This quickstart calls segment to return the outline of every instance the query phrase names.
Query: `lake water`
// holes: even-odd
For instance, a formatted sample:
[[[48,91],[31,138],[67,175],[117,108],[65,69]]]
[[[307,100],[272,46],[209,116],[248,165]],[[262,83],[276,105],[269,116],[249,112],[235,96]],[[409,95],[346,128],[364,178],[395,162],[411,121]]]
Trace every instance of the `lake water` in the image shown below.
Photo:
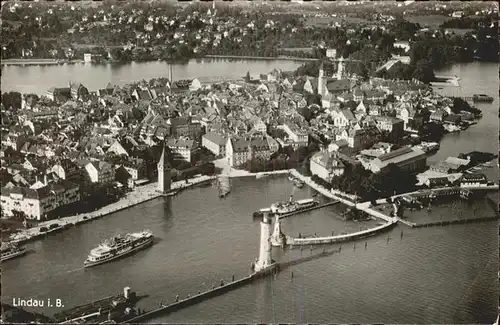
[[[345,244],[340,254],[298,265],[274,278],[268,278],[170,315],[157,318],[150,322],[187,323],[264,323],[279,322],[302,323],[348,323],[492,323],[497,314],[498,298],[498,224],[494,222],[431,228],[411,229],[399,225],[387,234],[368,239],[366,251],[362,242],[355,251],[350,244]],[[120,292],[124,286],[130,286],[140,294],[148,294],[139,307],[149,309],[157,308],[159,302],[173,301],[176,295],[185,296],[219,283],[221,279],[229,280],[233,274],[238,278],[250,273],[250,263],[257,257],[260,227],[251,217],[252,212],[273,202],[286,199],[294,188],[285,177],[259,179],[238,179],[233,181],[233,191],[225,200],[219,201],[214,188],[195,188],[170,199],[158,199],[48,237],[31,245],[34,253],[2,264],[2,302],[12,303],[12,298],[59,298],[69,307]],[[42,93],[51,86],[65,86],[70,80],[82,82],[91,89],[103,87],[109,82],[118,84],[168,75],[168,66],[160,61],[112,67],[108,65],[97,66],[7,67],[2,68],[2,91],[14,91]],[[438,73],[461,76],[463,96],[482,92],[495,96],[494,104],[480,104],[485,116],[478,124],[461,133],[446,135],[437,154],[429,158],[431,162],[472,150],[498,151],[498,70],[497,65],[474,63],[456,66]],[[139,230],[144,228],[151,229],[160,240],[157,244],[128,258],[93,268],[83,269],[82,264],[88,252],[106,238],[119,233]],[[264,73],[276,68],[291,70],[301,63],[288,61],[252,61],[205,60],[174,67],[174,79],[201,77],[241,77],[249,71],[253,74]],[[366,226],[362,224],[347,224],[339,219],[339,205],[299,215],[284,221],[283,228],[290,235],[315,233],[325,235]],[[279,261],[297,257],[309,251],[273,249],[274,258]],[[312,190],[305,188],[294,193],[298,199],[312,196]],[[489,214],[488,209],[479,209],[477,214]],[[41,310],[50,315],[56,313],[55,309]],[[290,280],[290,271],[294,271],[294,280]]]
[[[436,72],[436,74],[450,76],[457,75],[460,79],[460,87],[443,87],[443,89],[436,89],[436,91],[444,95],[465,97],[469,97],[476,93],[483,93],[494,97],[494,103],[479,103],[473,104],[483,111],[483,117],[479,120],[477,124],[470,127],[466,130],[459,132],[447,134],[442,140],[440,150],[434,155],[428,158],[428,162],[433,163],[445,159],[450,156],[456,156],[460,153],[464,153],[472,151],[484,151],[494,153],[498,153],[499,117],[498,119],[499,97],[498,88],[499,90],[498,64],[494,63],[487,63],[473,62],[475,63],[457,64],[447,69]]]
[[[167,63],[159,61],[142,62],[119,65],[115,64],[105,64],[95,65],[77,64],[46,66],[8,66],[2,67],[2,92],[11,91],[18,91],[24,93],[44,94],[51,87],[66,87],[70,81],[81,83],[91,90],[103,88],[110,82],[117,85],[121,85],[137,81],[161,77],[169,77],[170,67]],[[216,77],[229,78],[242,78],[249,70],[252,75],[258,75],[262,73],[267,73],[276,68],[285,71],[294,70],[305,62],[285,60],[244,60],[222,59],[199,59],[190,61],[186,64],[173,64],[172,69],[173,80],[177,80],[198,78],[202,80],[211,80]]]
[[[158,199],[48,237],[31,245],[36,252],[2,264],[2,301],[10,303],[14,297],[59,298],[69,307],[116,293],[128,285],[138,292],[150,296],[140,302],[140,307],[150,310],[157,307],[159,302],[173,301],[176,295],[186,296],[235,276],[239,278],[250,272],[250,263],[257,257],[260,227],[251,217],[252,212],[279,200],[285,200],[293,190],[297,199],[311,197],[311,189],[294,190],[292,185],[285,177],[259,179],[234,179],[232,193],[224,200],[218,200],[215,188],[197,188],[186,191],[171,199]],[[275,278],[267,278],[187,309],[150,321],[173,323],[257,323],[285,322],[296,323],[346,322],[429,323],[489,323],[495,318],[498,301],[497,271],[498,267],[498,228],[495,222],[413,230],[399,225],[388,233],[368,239],[366,251],[361,241],[355,251],[351,244],[345,244],[340,254],[301,264],[281,273]],[[114,234],[144,229],[151,229],[160,240],[154,246],[131,257],[84,270],[82,265],[87,253],[104,239]],[[294,237],[297,233],[327,235],[370,225],[362,223],[345,223],[338,215],[343,206],[333,206],[300,215],[284,220],[283,230]],[[273,249],[274,259],[282,261],[308,254],[309,251]],[[58,311],[54,308],[42,310],[49,315]],[[289,274],[292,270],[295,274],[292,282]]]

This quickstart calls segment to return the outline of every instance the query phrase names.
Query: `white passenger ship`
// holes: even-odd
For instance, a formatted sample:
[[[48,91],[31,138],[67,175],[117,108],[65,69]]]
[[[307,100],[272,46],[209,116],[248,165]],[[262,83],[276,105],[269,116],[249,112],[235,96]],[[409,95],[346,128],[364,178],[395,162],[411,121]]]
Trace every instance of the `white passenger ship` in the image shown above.
[[[11,244],[6,244],[2,243],[1,250],[1,260],[2,262],[8,260],[24,255],[26,251],[25,247],[21,247],[15,244],[9,243]]]
[[[273,214],[281,215],[296,212],[316,206],[319,203],[313,199],[307,199],[294,201],[291,195],[288,202],[279,202],[271,205],[270,212]]]
[[[149,246],[153,244],[154,238],[153,234],[147,230],[135,233],[130,233],[123,236],[122,235],[118,235],[106,240],[97,247],[91,250],[90,253],[84,263],[84,267],[90,267],[109,262],[133,253]]]

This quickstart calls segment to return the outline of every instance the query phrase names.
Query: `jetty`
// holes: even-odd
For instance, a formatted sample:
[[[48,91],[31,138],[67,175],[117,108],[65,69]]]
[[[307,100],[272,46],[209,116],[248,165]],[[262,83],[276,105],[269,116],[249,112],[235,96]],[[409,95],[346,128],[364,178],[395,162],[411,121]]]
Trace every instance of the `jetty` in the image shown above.
[[[331,201],[321,204],[305,209],[300,210],[285,214],[281,215],[280,218],[286,218],[299,214],[315,210],[338,204],[341,203],[338,201]]]
[[[113,321],[127,319],[132,317],[132,315],[126,313],[126,309],[130,309],[134,307],[139,300],[146,296],[137,296],[135,292],[131,291],[131,287],[125,287],[122,294],[114,295],[91,302],[86,304],[62,311],[54,315],[54,319],[61,324],[72,324],[84,322],[89,322],[100,323],[107,320],[112,322],[111,314],[115,315]]]
[[[295,169],[290,171],[291,174],[295,177],[299,179],[312,188],[318,192],[326,197],[333,199],[347,205],[353,208],[356,204],[353,202],[342,197],[336,195],[326,189],[318,184],[312,181],[310,177],[307,177],[301,174],[296,170]]]
[[[286,214],[280,215],[280,218],[286,218],[297,215],[303,213],[323,208],[334,205],[338,204],[341,202],[333,200],[335,201],[330,201],[325,203],[310,207],[311,208],[302,209],[292,212]],[[271,212],[271,208],[266,208],[259,210],[261,211],[254,212],[253,217],[255,218],[259,218],[263,216],[264,211],[269,213],[272,214]]]
[[[222,281],[219,285],[205,291],[192,296],[188,296],[183,299],[174,299],[171,303],[145,313],[136,316],[121,323],[137,323],[162,315],[166,315],[199,303],[209,299],[223,294],[241,287],[251,282],[276,272],[277,264],[273,264],[272,266],[261,271],[255,272],[243,278],[226,282]]]
[[[314,236],[315,237],[297,238],[287,236],[281,232],[280,217],[275,217],[275,225],[273,234],[271,238],[271,243],[273,246],[282,247],[286,245],[297,246],[327,244],[333,244],[357,240],[369,237],[381,232],[389,229],[396,225],[398,220],[391,218],[391,220],[383,224],[376,227],[352,233],[337,235],[320,237]]]
[[[411,228],[417,227],[416,226],[417,224],[413,222],[410,222],[410,221],[397,217],[398,221]]]
[[[469,218],[461,219],[457,219],[441,221],[432,222],[416,224],[415,222],[412,227],[419,228],[425,227],[442,226],[456,224],[464,224],[480,222],[485,222],[499,219],[498,216],[487,216],[489,217]]]

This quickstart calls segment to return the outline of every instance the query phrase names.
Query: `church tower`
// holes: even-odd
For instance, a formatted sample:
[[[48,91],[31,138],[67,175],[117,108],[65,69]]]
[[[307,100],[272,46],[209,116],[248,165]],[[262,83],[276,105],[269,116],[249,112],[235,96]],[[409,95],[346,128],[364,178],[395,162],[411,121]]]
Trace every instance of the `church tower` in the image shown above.
[[[158,172],[158,191],[162,193],[167,193],[171,188],[171,172],[165,157],[165,145],[163,145],[162,154],[157,166]]]
[[[319,68],[318,82],[317,86],[318,90],[318,95],[323,96],[323,91],[324,73],[324,66],[322,62]]]
[[[337,75],[337,80],[341,80],[343,78],[344,70],[344,60],[342,56],[339,60],[338,64]]]

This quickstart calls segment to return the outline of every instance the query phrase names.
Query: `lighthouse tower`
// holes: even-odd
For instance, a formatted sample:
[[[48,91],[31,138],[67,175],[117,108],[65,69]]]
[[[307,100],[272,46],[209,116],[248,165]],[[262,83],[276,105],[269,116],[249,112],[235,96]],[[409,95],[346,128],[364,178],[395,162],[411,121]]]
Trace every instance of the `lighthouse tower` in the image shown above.
[[[167,193],[171,188],[171,173],[170,168],[167,163],[165,155],[165,146],[163,146],[162,154],[159,162],[157,166],[158,172],[158,191],[162,193]]]
[[[268,267],[272,264],[271,249],[271,237],[272,233],[271,224],[271,220],[267,212],[263,215],[263,220],[261,223],[261,229],[260,248],[259,257],[254,266],[254,271],[257,272],[264,269]]]

